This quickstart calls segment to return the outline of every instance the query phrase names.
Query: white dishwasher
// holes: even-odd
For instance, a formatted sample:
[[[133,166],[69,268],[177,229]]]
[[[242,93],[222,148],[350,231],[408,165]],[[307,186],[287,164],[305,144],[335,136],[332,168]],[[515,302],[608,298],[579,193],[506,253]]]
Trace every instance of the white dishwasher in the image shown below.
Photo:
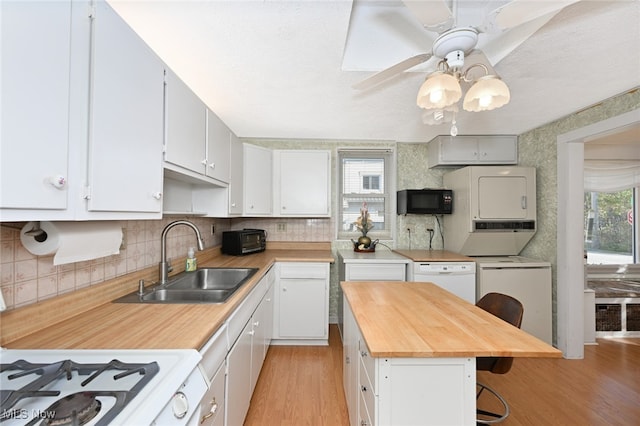
[[[476,267],[475,262],[413,262],[413,266],[409,268],[408,281],[423,282],[431,282],[458,296],[470,303],[475,304],[476,282]]]

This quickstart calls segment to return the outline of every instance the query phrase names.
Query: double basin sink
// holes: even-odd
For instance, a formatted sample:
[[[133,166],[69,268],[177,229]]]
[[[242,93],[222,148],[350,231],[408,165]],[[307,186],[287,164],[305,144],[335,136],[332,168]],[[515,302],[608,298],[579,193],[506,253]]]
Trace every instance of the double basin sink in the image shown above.
[[[223,303],[227,300],[259,270],[256,268],[202,268],[192,272],[183,272],[170,279],[167,283],[156,286],[141,293],[136,291],[114,301],[118,303],[156,303],[215,304]]]

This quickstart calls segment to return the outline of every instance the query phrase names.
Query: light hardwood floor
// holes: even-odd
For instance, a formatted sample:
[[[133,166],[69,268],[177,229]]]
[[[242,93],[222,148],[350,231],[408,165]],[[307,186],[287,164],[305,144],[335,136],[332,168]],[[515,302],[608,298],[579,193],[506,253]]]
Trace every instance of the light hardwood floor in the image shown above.
[[[599,345],[585,347],[585,358],[581,360],[549,359],[516,359],[510,372],[501,376],[479,371],[478,380],[486,383],[503,395],[511,406],[511,416],[500,425],[509,426],[532,425],[640,425],[640,339],[598,339]],[[349,425],[342,385],[342,348],[337,326],[330,325],[330,345],[326,347],[308,347],[274,346],[270,348],[252,399],[245,425],[250,426],[328,425],[333,426]]]

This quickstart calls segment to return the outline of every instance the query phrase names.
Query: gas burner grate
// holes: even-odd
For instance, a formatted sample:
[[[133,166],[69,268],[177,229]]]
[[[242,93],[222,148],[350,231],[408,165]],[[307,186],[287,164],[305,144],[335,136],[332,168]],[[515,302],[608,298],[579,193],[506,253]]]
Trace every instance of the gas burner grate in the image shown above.
[[[104,396],[115,397],[115,404],[95,425],[108,425],[128,403],[135,398],[142,388],[150,382],[159,370],[158,362],[142,363],[125,363],[115,359],[105,363],[78,363],[71,360],[65,360],[44,364],[34,364],[21,359],[7,364],[0,364],[0,373],[10,373],[7,377],[8,381],[25,378],[33,375],[33,379],[19,389],[0,389],[0,422],[11,418],[19,401],[27,398],[40,397],[58,397],[61,391],[55,390],[54,383],[61,380],[71,380],[74,370],[80,376],[89,376],[80,383],[81,387],[87,386],[100,375],[114,373],[113,380],[118,380],[133,374],[140,374],[140,378],[133,386],[126,390],[118,391],[101,391],[83,392],[89,397]],[[35,419],[26,425],[29,426],[37,424],[42,419]],[[60,398],[52,404],[49,408],[60,405]],[[50,390],[41,390],[46,387],[54,388]],[[82,389],[78,389],[78,393],[83,393]]]

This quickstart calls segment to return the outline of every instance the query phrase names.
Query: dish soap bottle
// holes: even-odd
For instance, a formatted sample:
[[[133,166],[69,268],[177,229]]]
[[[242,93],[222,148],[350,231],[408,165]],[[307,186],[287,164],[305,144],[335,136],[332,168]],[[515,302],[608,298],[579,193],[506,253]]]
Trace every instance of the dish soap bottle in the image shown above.
[[[194,247],[190,247],[188,251],[188,253],[185,266],[185,271],[187,272],[191,272],[196,271],[197,267],[197,260],[195,257]]]

